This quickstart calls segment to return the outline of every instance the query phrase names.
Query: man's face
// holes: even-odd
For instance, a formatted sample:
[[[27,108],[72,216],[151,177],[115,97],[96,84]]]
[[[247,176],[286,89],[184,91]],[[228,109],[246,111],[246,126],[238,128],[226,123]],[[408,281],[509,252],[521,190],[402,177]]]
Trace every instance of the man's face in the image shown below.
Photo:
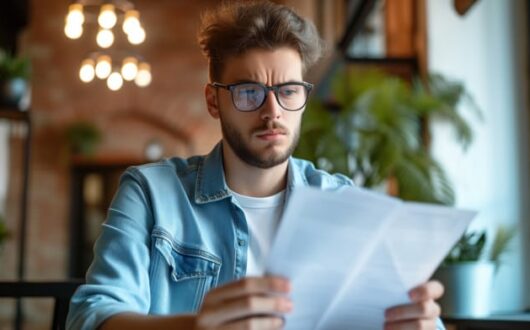
[[[295,111],[284,110],[279,104],[273,92],[269,91],[263,105],[255,111],[249,112],[242,112],[237,110],[232,101],[231,92],[222,88],[217,88],[216,95],[216,110],[209,109],[211,114],[220,119],[223,134],[224,146],[230,148],[233,154],[249,165],[261,168],[269,168],[284,163],[294,151],[298,141],[303,110]],[[302,64],[300,56],[294,49],[284,47],[273,50],[252,49],[239,56],[231,58],[226,61],[220,83],[229,84],[240,82],[258,82],[269,86],[289,82],[302,82]]]

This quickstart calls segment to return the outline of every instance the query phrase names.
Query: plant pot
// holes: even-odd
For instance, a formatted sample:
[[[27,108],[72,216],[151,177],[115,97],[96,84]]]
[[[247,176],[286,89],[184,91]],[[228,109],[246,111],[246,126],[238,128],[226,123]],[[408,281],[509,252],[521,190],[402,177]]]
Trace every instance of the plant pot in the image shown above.
[[[495,268],[494,262],[466,262],[462,263],[440,267],[436,272],[433,277],[443,283],[445,287],[445,291],[444,295],[439,301],[442,308],[442,316],[472,317],[481,317],[490,315],[490,305],[492,286]]]
[[[0,106],[13,107],[18,108],[21,100],[27,92],[27,81],[22,78],[14,78],[12,79],[0,81]]]

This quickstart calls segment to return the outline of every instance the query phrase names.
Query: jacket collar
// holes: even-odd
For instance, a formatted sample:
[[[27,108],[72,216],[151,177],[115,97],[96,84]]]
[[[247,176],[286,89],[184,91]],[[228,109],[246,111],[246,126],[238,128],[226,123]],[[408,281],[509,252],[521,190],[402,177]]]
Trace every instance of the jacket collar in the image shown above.
[[[195,202],[201,204],[218,201],[231,196],[225,179],[223,161],[222,142],[219,142],[210,153],[203,158],[198,162],[197,176],[195,188]],[[296,186],[303,186],[308,184],[294,158],[290,156],[288,166],[287,191],[288,195]]]
[[[300,166],[297,162],[297,158],[289,157],[288,171],[287,186],[286,188],[288,192],[297,187],[309,185],[306,178],[303,174],[303,172]]]
[[[220,200],[230,196],[225,179],[222,152],[222,142],[219,142],[210,153],[203,158],[198,162],[197,177],[195,187],[195,203],[202,204]]]

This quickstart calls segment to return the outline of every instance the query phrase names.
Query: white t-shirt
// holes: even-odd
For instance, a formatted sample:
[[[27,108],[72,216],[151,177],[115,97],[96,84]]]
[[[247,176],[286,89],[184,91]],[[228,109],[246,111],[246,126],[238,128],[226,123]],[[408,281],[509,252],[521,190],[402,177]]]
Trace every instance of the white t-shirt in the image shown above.
[[[245,215],[249,232],[249,241],[247,253],[247,261],[246,276],[260,276],[264,274],[265,268],[265,263],[269,253],[273,239],[277,229],[284,206],[285,190],[274,195],[266,197],[253,197],[241,195],[231,191],[241,207]]]

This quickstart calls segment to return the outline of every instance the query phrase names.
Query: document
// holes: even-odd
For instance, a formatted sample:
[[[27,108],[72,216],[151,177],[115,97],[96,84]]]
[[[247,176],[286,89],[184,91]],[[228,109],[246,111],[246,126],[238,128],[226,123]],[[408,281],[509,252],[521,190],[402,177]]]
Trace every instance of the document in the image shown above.
[[[378,329],[382,329],[384,321],[384,310],[390,307],[410,302],[407,292],[414,287],[427,281],[432,275],[436,268],[463,233],[476,213],[469,211],[436,205],[404,202],[398,199],[356,187],[343,188],[337,191],[324,191],[309,187],[293,190],[285,210],[268,258],[267,273],[284,276],[290,279],[292,287],[291,298],[294,304],[294,311],[286,316],[286,329]]]

